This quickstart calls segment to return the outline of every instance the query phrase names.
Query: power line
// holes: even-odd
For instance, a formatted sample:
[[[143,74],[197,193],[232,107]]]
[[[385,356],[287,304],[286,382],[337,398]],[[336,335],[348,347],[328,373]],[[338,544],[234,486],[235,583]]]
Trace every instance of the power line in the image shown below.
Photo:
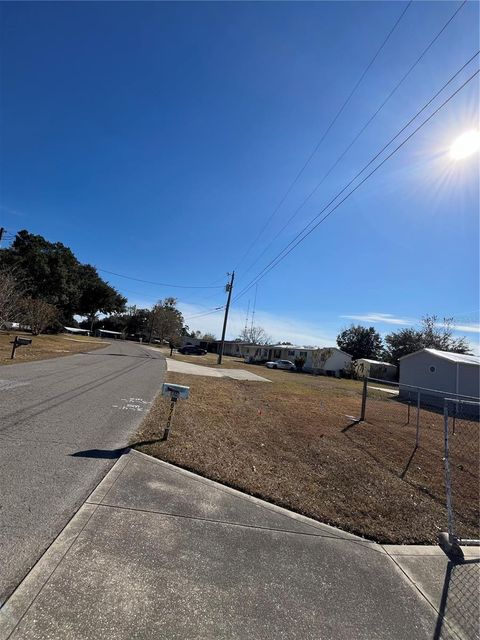
[[[435,110],[385,158],[364,178],[339,202],[310,229],[306,231],[313,221],[319,218],[322,213],[340,196],[391,143],[435,98],[451,81],[451,78],[430,101],[409,121],[395,137],[391,139],[375,157],[366,164],[363,168],[302,230],[258,275],[236,296],[235,300],[237,300],[249,290],[253,285],[257,283],[274,268],[302,242],[321,224],[367,180],[400,149],[424,126],[466,86],[480,71],[477,70]]]
[[[413,0],[410,0],[394,24],[389,31],[378,49],[367,65],[351,91],[327,127],[312,151],[296,175],[278,204],[265,223],[238,263],[236,269],[244,260],[270,223],[309,164],[315,155],[328,134],[348,104],[373,64],[409,8]]]
[[[189,320],[198,318],[210,315],[217,313],[225,308],[225,305],[218,307],[204,313],[201,313],[189,316],[185,316],[184,319]]]
[[[152,285],[166,287],[174,288],[195,289],[223,289],[225,285],[208,285],[204,286],[194,285],[182,285],[160,282],[151,281],[138,278],[121,274],[114,272],[98,267],[95,267],[98,271],[112,275],[130,280]],[[5,238],[12,239],[18,239],[25,242],[23,238],[17,234],[10,234]]]
[[[172,288],[197,289],[222,289],[225,287],[220,285],[216,286],[210,285],[205,286],[191,285],[182,285],[160,282],[150,281],[113,272],[97,267],[97,270],[112,275],[135,281],[158,286],[162,286]]]
[[[248,273],[258,262],[297,215],[341,161],[367,128],[393,96],[413,70],[419,63],[445,30],[466,3],[467,0],[464,0],[451,16],[418,57],[412,64],[377,109],[367,121],[340,155],[331,166],[314,188],[294,211],[287,221],[247,269],[244,274]]]
[[[154,282],[120,274],[96,267],[98,271],[119,277],[147,284],[174,288],[195,289],[224,289],[224,285],[214,286],[215,285],[203,286],[198,286],[176,285],[166,283]],[[205,314],[201,313],[193,317],[200,317],[204,315],[208,315],[224,308],[223,306],[212,309],[205,306],[200,303],[194,302],[189,302],[182,300],[178,300],[179,303],[188,304],[194,304],[210,309]],[[26,242],[22,237],[17,234],[12,234],[12,233],[5,236],[6,239],[13,240],[18,239],[24,242]],[[138,295],[146,295],[143,293],[129,290],[122,287],[123,290]],[[213,294],[217,296],[217,293]]]

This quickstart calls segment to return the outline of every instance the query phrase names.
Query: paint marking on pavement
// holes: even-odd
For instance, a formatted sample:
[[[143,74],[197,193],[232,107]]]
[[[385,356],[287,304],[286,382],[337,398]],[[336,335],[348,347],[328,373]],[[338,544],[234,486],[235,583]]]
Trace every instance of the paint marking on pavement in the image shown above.
[[[29,382],[22,382],[15,380],[0,380],[0,391],[4,391],[19,387],[31,385],[30,384]]]
[[[132,398],[123,398],[119,399],[125,404],[120,405],[114,404],[111,408],[118,408],[123,411],[130,411],[143,412],[147,406],[152,403],[141,398],[130,397]]]

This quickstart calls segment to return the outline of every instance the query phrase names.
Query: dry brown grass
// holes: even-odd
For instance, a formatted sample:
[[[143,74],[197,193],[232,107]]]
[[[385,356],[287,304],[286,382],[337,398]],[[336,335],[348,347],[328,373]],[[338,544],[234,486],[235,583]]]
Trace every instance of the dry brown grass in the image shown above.
[[[75,354],[87,350],[88,351],[105,347],[110,344],[101,339],[83,336],[65,335],[49,335],[31,336],[30,334],[18,332],[0,332],[0,364],[3,365],[47,359]],[[16,349],[15,359],[11,360],[12,343],[15,336],[31,338],[33,343],[28,346],[23,346]]]
[[[437,534],[447,526],[443,480],[443,432],[441,415],[422,411],[420,447],[415,451],[415,421],[405,425],[406,407],[393,398],[369,398],[368,422],[354,425],[345,415],[359,415],[361,383],[262,369],[273,384],[200,377],[169,373],[168,381],[191,385],[191,399],[178,403],[170,438],[167,442],[160,441],[167,415],[168,401],[159,397],[133,442],[139,450],[322,521],[381,542],[392,543],[436,543]],[[471,482],[463,498],[465,505],[463,527],[471,534],[478,533],[475,524],[478,517],[478,482]],[[202,358],[181,357],[199,364],[206,361]],[[241,366],[262,374],[258,366]],[[223,366],[232,368],[232,358]]]

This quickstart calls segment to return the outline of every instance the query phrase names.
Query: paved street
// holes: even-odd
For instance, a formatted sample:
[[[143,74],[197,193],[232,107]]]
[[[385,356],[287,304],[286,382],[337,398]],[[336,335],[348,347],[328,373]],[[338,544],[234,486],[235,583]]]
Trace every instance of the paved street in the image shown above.
[[[135,343],[119,341],[104,349],[57,359],[0,367],[0,606],[59,533],[98,483],[117,460],[120,449],[126,445],[129,437],[144,416],[161,385],[165,371],[165,360],[161,354]]]

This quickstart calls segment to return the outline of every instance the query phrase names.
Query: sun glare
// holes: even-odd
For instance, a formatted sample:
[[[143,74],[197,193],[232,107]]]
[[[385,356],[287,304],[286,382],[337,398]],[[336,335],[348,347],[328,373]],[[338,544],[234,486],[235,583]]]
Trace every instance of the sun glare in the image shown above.
[[[455,160],[460,160],[471,155],[480,149],[480,131],[476,130],[471,130],[465,132],[454,141],[450,148],[450,157]]]

